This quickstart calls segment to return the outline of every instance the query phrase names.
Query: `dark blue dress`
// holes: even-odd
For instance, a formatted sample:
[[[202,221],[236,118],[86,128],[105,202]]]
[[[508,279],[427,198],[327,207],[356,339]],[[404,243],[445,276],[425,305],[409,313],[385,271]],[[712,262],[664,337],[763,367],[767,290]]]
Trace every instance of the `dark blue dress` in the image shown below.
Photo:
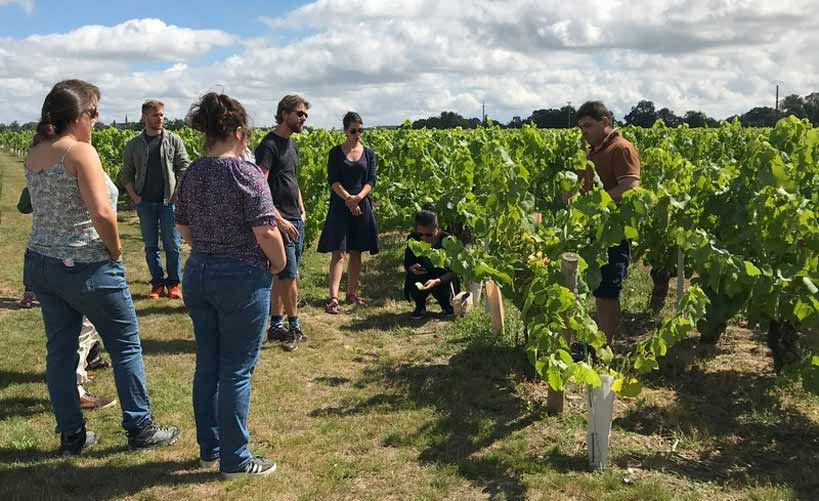
[[[336,251],[367,251],[374,255],[379,252],[378,231],[370,195],[360,202],[361,215],[354,216],[345,204],[344,200],[331,189],[330,202],[324,226],[318,242],[318,252],[324,253]],[[372,150],[365,147],[360,159],[353,161],[348,160],[340,145],[330,150],[328,157],[328,182],[330,186],[339,181],[344,189],[353,196],[360,193],[366,183],[375,189],[376,171],[376,157]]]

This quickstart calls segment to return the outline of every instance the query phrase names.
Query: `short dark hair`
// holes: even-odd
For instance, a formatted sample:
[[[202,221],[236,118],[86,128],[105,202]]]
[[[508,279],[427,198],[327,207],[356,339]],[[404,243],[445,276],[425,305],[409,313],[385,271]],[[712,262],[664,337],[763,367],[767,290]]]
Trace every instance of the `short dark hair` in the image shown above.
[[[349,111],[344,115],[343,120],[343,126],[345,130],[349,128],[353,123],[363,124],[363,120],[359,114],[353,111]]]
[[[277,124],[281,124],[284,120],[284,114],[287,113],[292,112],[297,108],[299,104],[303,104],[308,109],[310,109],[310,103],[300,96],[298,95],[287,95],[282,98],[278,104],[277,111],[275,119]]]
[[[575,115],[577,121],[583,118],[587,117],[597,121],[601,121],[607,116],[611,122],[613,120],[610,112],[604,103],[600,101],[587,101],[578,109]]]
[[[245,129],[249,137],[251,132],[247,112],[240,102],[224,94],[219,94],[211,92],[206,94],[197,102],[192,105],[187,116],[187,121],[190,127],[205,134],[206,144],[211,146],[214,142],[225,140],[229,137],[239,128]]]
[[[432,211],[428,210],[421,210],[416,214],[415,219],[415,226],[434,227],[438,226],[438,219],[436,213]]]
[[[144,114],[149,111],[157,111],[160,109],[164,109],[164,104],[162,101],[155,99],[148,99],[142,104],[141,109],[141,113]]]

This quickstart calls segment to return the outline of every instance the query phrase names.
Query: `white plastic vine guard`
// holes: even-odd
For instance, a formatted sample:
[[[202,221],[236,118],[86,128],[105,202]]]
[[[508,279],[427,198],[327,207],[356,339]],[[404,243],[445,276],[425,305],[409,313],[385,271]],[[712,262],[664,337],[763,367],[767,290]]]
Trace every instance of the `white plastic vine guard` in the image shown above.
[[[587,387],[587,403],[588,407],[587,422],[587,440],[589,460],[592,469],[599,470],[608,466],[609,450],[609,439],[613,415],[615,394],[611,389],[614,377],[600,374],[601,385],[595,388],[589,385]]]
[[[467,285],[467,289],[471,295],[473,301],[473,305],[477,306],[480,304],[481,300],[483,285],[483,281],[479,282],[469,282]]]

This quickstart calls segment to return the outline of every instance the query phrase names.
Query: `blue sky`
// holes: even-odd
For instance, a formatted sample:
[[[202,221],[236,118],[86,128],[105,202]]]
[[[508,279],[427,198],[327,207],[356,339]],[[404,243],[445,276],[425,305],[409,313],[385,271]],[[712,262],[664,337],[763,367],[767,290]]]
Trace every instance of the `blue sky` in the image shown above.
[[[157,17],[169,24],[201,29],[216,28],[245,37],[257,36],[266,28],[258,19],[262,16],[275,17],[280,16],[306,3],[305,1],[280,0],[275,2],[256,0],[237,0],[232,2],[204,0],[194,2],[171,0],[120,1],[58,0],[36,0],[30,15],[21,4],[12,3],[0,9],[0,36],[10,36],[19,38],[34,34],[44,34],[65,32],[90,24],[115,25],[130,19],[139,18]]]
[[[720,119],[773,101],[774,80],[782,81],[782,95],[819,92],[819,16],[814,0],[645,0],[621,0],[400,0],[236,1],[232,2],[0,0],[0,118],[0,122],[37,120],[43,98],[53,84],[64,78],[84,78],[102,88],[101,115],[104,122],[132,117],[144,98],[162,98],[169,117],[182,117],[197,97],[215,88],[242,100],[259,126],[272,124],[276,101],[286,93],[300,93],[314,105],[309,119],[314,126],[335,127],[348,109],[361,113],[367,125],[393,124],[453,111],[468,117],[479,116],[484,102],[491,117],[506,122],[515,116],[528,117],[533,110],[601,99],[621,118],[642,98],[679,113],[697,109]]]

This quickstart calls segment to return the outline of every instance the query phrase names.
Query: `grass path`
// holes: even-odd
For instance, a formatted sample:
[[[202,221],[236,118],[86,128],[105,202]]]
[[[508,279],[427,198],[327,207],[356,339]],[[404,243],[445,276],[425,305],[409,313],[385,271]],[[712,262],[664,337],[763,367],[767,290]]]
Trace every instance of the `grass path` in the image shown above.
[[[365,262],[363,292],[374,304],[363,310],[344,306],[339,316],[323,313],[326,257],[309,251],[305,257],[302,318],[311,342],[290,355],[273,346],[264,348],[254,375],[250,420],[253,451],[277,459],[281,470],[269,478],[221,482],[213,472],[198,468],[190,393],[194,362],[192,324],[179,303],[146,300],[148,277],[134,212],[122,208],[119,214],[127,271],[138,314],[152,406],[157,421],[182,425],[182,437],[175,447],[135,454],[125,450],[118,407],[86,414],[89,428],[101,434],[101,442],[87,455],[67,460],[52,456],[58,444],[46,389],[43,328],[39,310],[21,311],[13,306],[22,291],[22,256],[31,220],[13,209],[24,181],[20,161],[0,152],[2,180],[0,234],[0,480],[0,499],[589,499],[819,499],[819,405],[814,398],[777,386],[766,354],[752,332],[733,326],[716,351],[694,361],[695,339],[670,360],[637,401],[617,402],[612,441],[612,469],[604,473],[587,472],[582,392],[570,391],[567,412],[558,418],[543,415],[544,386],[528,378],[526,361],[509,340],[492,338],[480,314],[453,323],[434,318],[415,323],[408,318],[409,306],[400,299],[402,236],[386,235],[384,252]],[[648,293],[648,277],[639,270],[628,279],[626,332],[652,326],[644,307]],[[97,372],[89,390],[101,395],[115,395],[110,371]]]

